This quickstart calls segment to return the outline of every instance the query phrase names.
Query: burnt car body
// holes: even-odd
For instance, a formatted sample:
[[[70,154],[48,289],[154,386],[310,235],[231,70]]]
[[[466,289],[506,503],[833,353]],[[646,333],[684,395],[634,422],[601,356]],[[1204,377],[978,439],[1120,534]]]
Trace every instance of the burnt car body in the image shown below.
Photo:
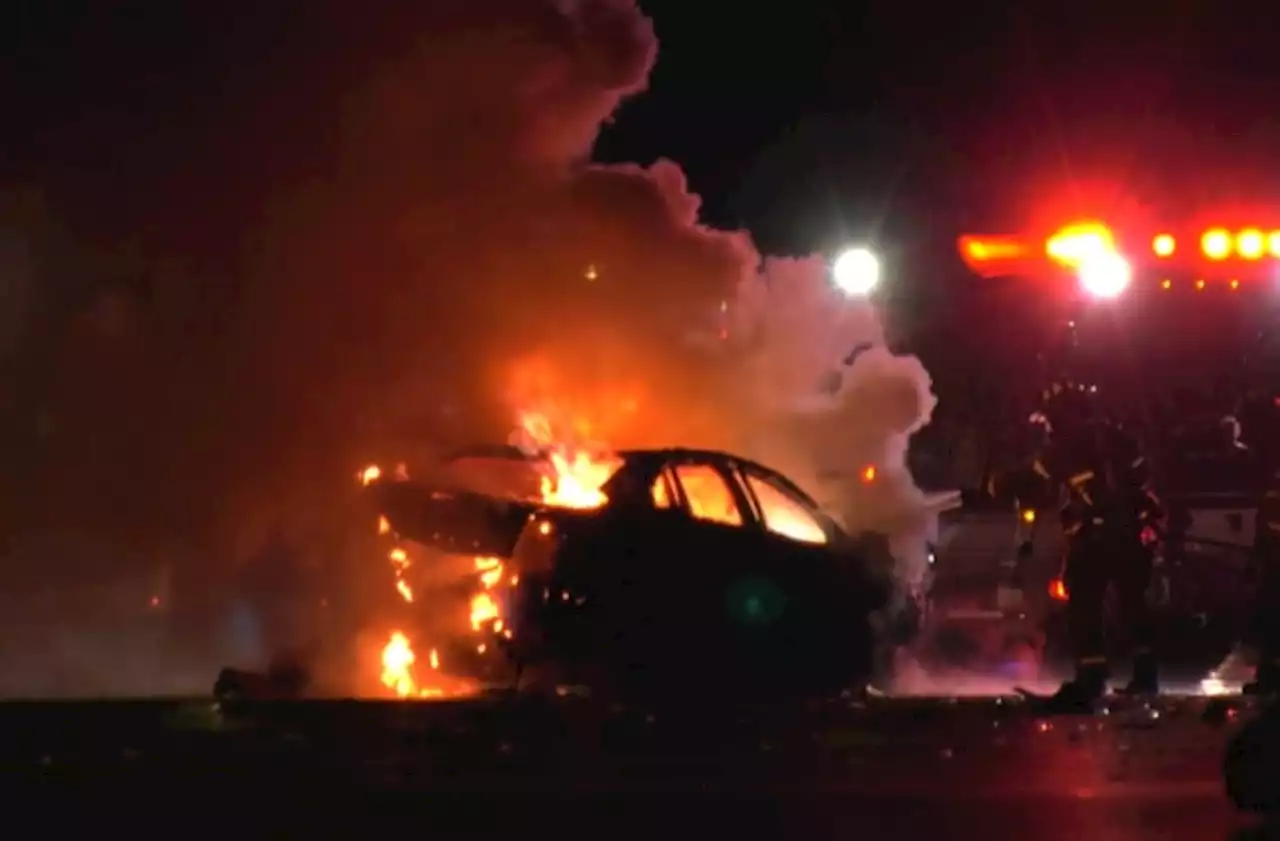
[[[517,583],[506,592],[502,646],[517,672],[605,692],[732,696],[740,698],[829,694],[864,684],[872,670],[871,613],[887,601],[889,568],[876,565],[867,541],[849,536],[801,489],[773,470],[727,453],[680,449],[622,451],[613,455],[618,467],[601,487],[605,502],[588,510],[548,506],[538,496],[540,460],[509,448],[486,448],[457,454],[425,481],[376,481],[368,489],[378,513],[387,519],[396,537],[445,552],[502,558]],[[455,469],[469,460],[485,470]]]

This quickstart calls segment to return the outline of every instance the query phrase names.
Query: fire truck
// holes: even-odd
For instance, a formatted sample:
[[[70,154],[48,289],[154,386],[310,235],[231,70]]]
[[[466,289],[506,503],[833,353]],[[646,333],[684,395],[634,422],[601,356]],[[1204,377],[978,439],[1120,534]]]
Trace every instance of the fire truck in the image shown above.
[[[1273,385],[1279,372],[1275,340],[1280,322],[1280,213],[1241,211],[1161,222],[1148,213],[1116,219],[1088,216],[1032,226],[1017,234],[966,234],[958,239],[959,255],[981,289],[997,291],[998,307],[981,316],[985,334],[1019,360],[1025,377],[1009,386],[1032,397],[1052,381],[1090,391],[1111,415],[1139,434],[1147,448],[1157,489],[1169,514],[1149,597],[1157,609],[1174,664],[1202,665],[1221,655],[1235,634],[1250,593],[1255,507],[1277,462],[1276,425],[1280,404]],[[1065,607],[1070,597],[1060,579],[1063,545],[1056,512],[993,506],[972,501],[942,525],[935,578],[936,597],[1001,628],[994,650],[1005,659],[1019,646],[1038,645],[1046,666],[1065,660]],[[985,600],[955,598],[974,577],[985,582]],[[1026,422],[1025,414],[1001,422]]]

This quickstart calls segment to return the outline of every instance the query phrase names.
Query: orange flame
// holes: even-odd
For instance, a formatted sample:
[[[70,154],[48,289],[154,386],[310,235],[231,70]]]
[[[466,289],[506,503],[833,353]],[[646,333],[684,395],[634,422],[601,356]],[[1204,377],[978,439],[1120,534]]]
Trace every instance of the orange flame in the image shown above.
[[[381,653],[381,682],[397,697],[406,699],[442,696],[446,694],[460,694],[472,688],[465,681],[447,682],[441,670],[441,659],[438,649],[430,648],[426,664],[420,664],[407,633],[398,629],[392,632]],[[492,557],[475,557],[474,564],[478,591],[468,603],[468,626],[474,632],[500,634],[509,639],[511,635],[502,618],[500,604],[493,591],[501,585],[516,586],[519,577],[506,574],[503,559]],[[405,577],[413,562],[407,548],[397,543],[389,549],[386,556],[393,570],[395,589],[406,603],[414,603],[414,592]],[[431,686],[425,686],[415,673],[422,666],[435,675]],[[377,523],[378,535],[392,534],[390,522],[380,514]],[[382,474],[376,466],[370,466],[358,475],[363,484],[368,477],[377,477]],[[402,464],[395,471],[398,478],[407,478],[407,472]],[[486,653],[487,646],[482,640],[476,647],[480,654]],[[448,684],[450,691],[443,689]]]
[[[594,509],[606,504],[607,497],[601,488],[622,465],[622,460],[604,452],[602,448],[570,443],[574,439],[585,437],[591,430],[589,423],[573,424],[573,437],[569,441],[557,439],[547,414],[536,412],[522,412],[519,417],[520,432],[540,450],[547,454],[546,471],[540,482],[540,501],[547,506],[576,509]],[[474,559],[477,589],[468,603],[468,630],[480,636],[475,648],[481,655],[487,652],[487,639],[493,634],[510,640],[513,632],[506,625],[496,591],[501,586],[514,587],[520,582],[518,575],[509,573],[502,558],[481,556]],[[381,656],[381,682],[399,698],[413,698],[445,694],[439,687],[424,688],[414,670],[424,664],[419,663],[408,635],[403,630],[394,630],[383,648]],[[406,576],[413,563],[409,551],[397,541],[386,553],[394,575],[394,586],[405,603],[414,603],[414,592]],[[357,475],[361,484],[367,485],[380,479],[383,474],[379,466],[369,465]],[[426,667],[442,680],[441,659],[437,649],[431,648]],[[396,538],[391,523],[381,514],[377,522],[377,534]],[[399,464],[394,473],[397,480],[407,480],[406,466]]]
[[[384,686],[392,690],[399,698],[424,697],[437,697],[443,694],[442,690],[436,687],[420,687],[414,677],[415,654],[407,636],[402,631],[393,631],[389,641],[383,649],[381,658],[382,666],[381,680]],[[436,649],[431,649],[428,656],[428,666],[433,671],[439,671],[439,657]]]
[[[550,506],[577,509],[592,509],[602,507],[608,500],[601,488],[621,466],[621,460],[613,456],[592,451],[590,447],[557,440],[548,415],[538,412],[523,412],[520,416],[520,431],[540,449],[547,452],[550,474],[542,476],[540,489],[543,503]],[[589,433],[591,426],[580,423],[574,431],[581,435]]]

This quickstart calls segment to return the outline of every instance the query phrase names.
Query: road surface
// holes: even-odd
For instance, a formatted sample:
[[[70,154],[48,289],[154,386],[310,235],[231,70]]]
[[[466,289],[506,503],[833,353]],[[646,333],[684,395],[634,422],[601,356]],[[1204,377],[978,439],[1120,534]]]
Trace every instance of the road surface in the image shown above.
[[[1214,722],[1205,721],[1205,698],[1167,697],[1150,704],[1128,703],[1091,718],[1038,718],[1018,699],[876,699],[866,704],[843,700],[806,707],[738,712],[716,710],[662,712],[601,707],[583,699],[489,699],[454,702],[304,702],[233,711],[204,700],[0,704],[0,762],[12,791],[102,792],[153,799],[157,792],[194,794],[248,816],[244,833],[278,818],[299,829],[359,793],[412,792],[412,808],[429,811],[433,836],[510,837],[510,832],[679,837],[743,834],[810,838],[1113,841],[1142,838],[1199,841],[1253,837],[1250,821],[1236,813],[1224,795],[1221,770],[1224,742],[1254,712],[1239,701]]]

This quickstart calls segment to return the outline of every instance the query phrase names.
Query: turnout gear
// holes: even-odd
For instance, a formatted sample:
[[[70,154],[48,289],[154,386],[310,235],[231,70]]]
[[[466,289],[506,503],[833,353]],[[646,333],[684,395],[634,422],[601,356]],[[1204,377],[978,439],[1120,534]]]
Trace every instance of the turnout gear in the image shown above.
[[[1068,598],[1068,625],[1076,662],[1076,674],[1048,702],[1049,711],[1082,712],[1104,693],[1109,675],[1104,636],[1104,604],[1108,586],[1116,587],[1121,612],[1130,633],[1135,663],[1133,679],[1124,691],[1132,693],[1155,693],[1158,688],[1158,669],[1152,645],[1152,621],[1146,594],[1151,580],[1154,538],[1163,513],[1160,502],[1149,486],[1147,466],[1140,444],[1121,428],[1100,418],[1091,404],[1090,395],[1077,388],[1061,387],[1046,392],[1046,406],[1031,419],[1047,431],[1045,442],[1029,463],[989,482],[988,493],[1023,503],[1032,498],[1042,506],[1051,499],[1060,505],[1060,520],[1066,542],[1063,579]]]

